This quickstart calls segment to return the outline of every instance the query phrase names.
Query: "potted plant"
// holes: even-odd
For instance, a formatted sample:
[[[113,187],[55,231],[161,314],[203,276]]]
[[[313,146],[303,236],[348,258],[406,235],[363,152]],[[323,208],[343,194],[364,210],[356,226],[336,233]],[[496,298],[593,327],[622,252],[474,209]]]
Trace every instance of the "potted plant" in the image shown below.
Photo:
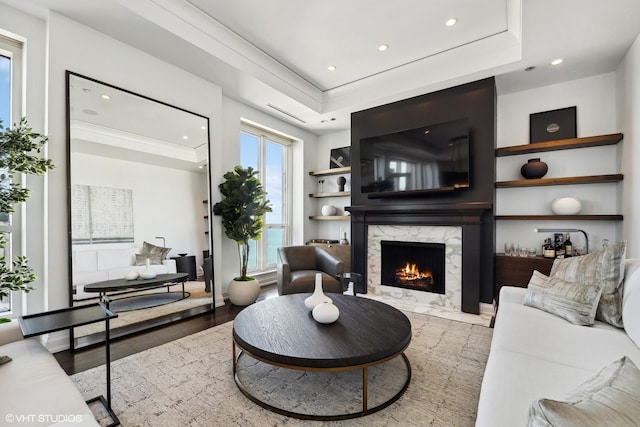
[[[14,212],[15,205],[26,201],[29,195],[29,189],[14,180],[15,174],[41,175],[54,167],[50,159],[43,159],[39,155],[47,141],[47,137],[34,132],[29,127],[26,119],[22,118],[18,124],[14,124],[13,128],[5,130],[0,119],[0,216],[2,221],[8,221],[10,214]],[[23,256],[16,256],[9,265],[7,261],[5,248],[7,243],[4,232],[0,232],[0,300],[9,297],[12,291],[23,291],[27,293],[34,289],[29,285],[37,279],[32,269],[28,264],[28,259]]]
[[[224,174],[225,181],[218,186],[223,196],[222,200],[213,206],[213,213],[221,217],[225,235],[237,243],[240,261],[240,275],[232,280],[228,289],[228,296],[231,303],[241,306],[248,305],[255,301],[259,294],[259,285],[256,279],[247,275],[247,269],[249,258],[249,240],[256,240],[260,237],[264,224],[263,216],[272,210],[266,198],[267,194],[257,176],[258,172],[251,167],[245,168],[238,165],[233,170]]]

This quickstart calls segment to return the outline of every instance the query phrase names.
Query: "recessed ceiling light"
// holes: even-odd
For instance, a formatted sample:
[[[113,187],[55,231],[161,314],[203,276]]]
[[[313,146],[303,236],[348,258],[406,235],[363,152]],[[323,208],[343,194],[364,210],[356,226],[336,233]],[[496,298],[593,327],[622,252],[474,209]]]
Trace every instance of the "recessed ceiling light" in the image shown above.
[[[457,18],[449,18],[445,23],[445,24],[447,27],[451,27],[457,24],[458,20]]]
[[[528,71],[533,71],[536,67],[534,66],[530,66],[524,69],[526,70],[523,71],[530,72]]]
[[[85,93],[90,93],[91,91],[91,90],[87,88],[83,88],[82,91]]]
[[[331,65],[326,68],[330,71],[334,71],[336,70],[336,66],[332,65]]]
[[[85,109],[81,111],[88,115],[94,116],[99,114],[98,113],[94,110],[90,109]]]
[[[387,50],[389,46],[385,44],[383,44],[378,47],[379,52],[380,51],[385,51]]]
[[[106,94],[102,94],[101,97],[103,99],[107,100],[111,99],[111,96]]]
[[[184,140],[188,140],[189,138],[189,137],[185,135],[186,136],[182,136],[183,141]]]
[[[206,130],[207,128],[207,127],[203,125],[202,127],[201,125],[201,129],[203,130]]]
[[[563,59],[561,58],[560,58],[553,60],[551,63],[551,65],[558,65],[562,63],[563,61]]]

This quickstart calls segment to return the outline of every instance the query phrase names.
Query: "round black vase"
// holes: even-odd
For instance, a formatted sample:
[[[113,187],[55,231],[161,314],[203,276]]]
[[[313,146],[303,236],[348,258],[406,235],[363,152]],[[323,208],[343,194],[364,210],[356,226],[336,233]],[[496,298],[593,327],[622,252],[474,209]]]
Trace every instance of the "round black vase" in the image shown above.
[[[521,167],[521,174],[524,178],[529,179],[536,179],[541,178],[547,174],[548,168],[547,164],[543,162],[538,158],[530,159],[529,158],[528,162]]]
[[[337,182],[339,186],[339,191],[342,192],[344,191],[344,189],[346,182],[346,178],[344,177],[339,177],[337,181]]]

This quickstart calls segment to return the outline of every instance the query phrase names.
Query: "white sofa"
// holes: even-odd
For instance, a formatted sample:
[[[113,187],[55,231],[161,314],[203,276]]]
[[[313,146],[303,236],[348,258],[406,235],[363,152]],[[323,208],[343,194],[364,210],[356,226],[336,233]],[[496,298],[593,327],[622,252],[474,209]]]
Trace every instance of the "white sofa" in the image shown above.
[[[625,267],[623,309],[622,316],[627,331],[596,320],[595,326],[579,326],[541,310],[522,305],[527,289],[504,286],[501,290],[492,343],[482,385],[476,422],[477,427],[510,427],[527,425],[528,411],[533,402],[541,398],[562,400],[573,390],[598,373],[606,366],[626,355],[640,368],[640,264],[640,260],[626,260]]]
[[[140,253],[141,248],[131,247],[132,248],[116,249],[78,250],[74,250],[72,254],[72,284],[75,290],[74,296],[74,300],[79,300],[98,297],[96,293],[89,293],[84,291],[84,285],[102,281],[124,278],[125,274],[131,271],[142,272],[146,267],[145,265],[135,266],[136,254]],[[167,259],[162,261],[162,265],[151,265],[151,268],[158,274],[169,274],[177,272],[175,259]]]
[[[0,382],[6,390],[0,399],[0,425],[39,426],[99,426],[84,399],[70,378],[60,366],[54,356],[35,338],[23,339],[18,322],[0,324],[0,355],[9,355],[13,360],[0,366]]]

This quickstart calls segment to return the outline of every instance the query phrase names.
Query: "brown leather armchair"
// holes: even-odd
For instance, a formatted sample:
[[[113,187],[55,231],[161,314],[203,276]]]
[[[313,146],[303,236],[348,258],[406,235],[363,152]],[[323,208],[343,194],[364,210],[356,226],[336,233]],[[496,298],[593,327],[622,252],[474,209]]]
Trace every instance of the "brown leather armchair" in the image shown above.
[[[279,295],[313,292],[315,287],[315,276],[318,272],[322,273],[323,292],[340,293],[344,292],[343,286],[337,277],[344,272],[344,263],[322,248],[315,246],[291,246],[278,248],[277,288]]]

